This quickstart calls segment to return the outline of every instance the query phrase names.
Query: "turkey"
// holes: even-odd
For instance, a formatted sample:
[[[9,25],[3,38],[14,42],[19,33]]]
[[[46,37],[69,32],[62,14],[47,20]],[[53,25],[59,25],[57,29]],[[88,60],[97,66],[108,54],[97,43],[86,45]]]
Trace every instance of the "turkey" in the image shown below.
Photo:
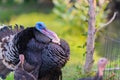
[[[106,58],[100,58],[100,60],[98,62],[98,71],[95,77],[86,78],[78,79],[81,80],[103,80],[103,74],[105,67],[107,63],[108,62]]]
[[[1,50],[1,57],[2,63],[8,68],[6,69],[10,69],[10,71],[6,74],[1,74],[4,71],[0,71],[0,74],[5,76],[12,70],[15,70],[15,80],[17,80],[17,76],[21,75],[21,71],[22,72],[20,68],[19,70],[19,66],[22,62],[23,66],[23,68],[22,70],[27,71],[27,72],[32,74],[38,80],[62,80],[62,73],[61,69],[66,63],[69,59],[70,51],[68,43],[64,40],[63,39],[59,39],[57,35],[53,32],[47,29],[44,23],[43,22],[39,22],[37,23],[36,23],[35,27],[31,27],[24,29],[20,26],[22,28],[18,28],[17,24],[15,28],[16,29],[12,29],[7,27],[4,27],[0,30],[6,30],[3,32],[0,31],[0,32],[4,34],[4,36],[2,35],[0,35],[1,39],[0,37],[2,43],[1,44],[2,49]],[[24,59],[20,59],[20,55],[23,55]],[[4,29],[5,28],[7,29]]]

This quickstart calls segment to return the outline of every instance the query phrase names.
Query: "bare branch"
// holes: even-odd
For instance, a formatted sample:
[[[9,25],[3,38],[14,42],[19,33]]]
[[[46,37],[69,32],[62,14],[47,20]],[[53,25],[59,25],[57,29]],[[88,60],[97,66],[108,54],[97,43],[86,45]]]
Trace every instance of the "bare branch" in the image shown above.
[[[118,67],[114,68],[106,68],[105,71],[109,71],[120,70],[120,68]]]
[[[120,70],[120,68],[118,67],[114,68],[105,68],[105,71],[111,71]],[[93,71],[97,72],[99,70],[95,69]]]
[[[114,14],[112,18],[106,23],[101,25],[102,26],[98,28],[96,32],[97,32],[108,25],[112,22],[113,22],[113,21],[118,13],[117,11],[115,12],[114,13]]]

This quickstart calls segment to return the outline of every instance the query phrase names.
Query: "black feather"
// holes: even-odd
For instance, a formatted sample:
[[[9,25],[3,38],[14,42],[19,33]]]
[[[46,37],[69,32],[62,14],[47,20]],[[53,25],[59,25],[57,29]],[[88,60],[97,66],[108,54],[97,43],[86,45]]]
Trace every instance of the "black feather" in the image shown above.
[[[27,43],[28,43],[30,39],[34,37],[33,30],[35,28],[28,28],[20,32],[16,35],[15,34],[14,40],[15,41],[13,41],[16,46],[17,46],[19,53],[20,54],[24,54],[25,49],[26,51]]]
[[[0,49],[1,47],[0,52],[0,56],[2,56],[0,60],[0,77],[3,79],[5,79],[8,74],[12,71],[10,68],[9,70],[7,65],[6,67],[3,63],[3,59],[5,60],[4,61],[10,65],[11,64],[15,64],[17,61],[17,64],[19,60],[17,59],[18,60],[14,59],[16,61],[10,62],[12,61],[8,61],[5,59],[5,55],[7,54],[3,53],[8,50],[6,49],[5,45],[8,45],[8,43],[11,37],[11,35],[15,35],[17,33],[21,31],[21,28],[17,27],[18,32],[17,30],[16,32],[14,31],[16,28],[13,29],[12,26],[1,26],[2,28],[0,30]],[[12,56],[16,57],[18,56],[14,55]],[[8,52],[12,52],[10,51],[8,51]],[[9,45],[8,47],[10,47]],[[8,54],[10,55],[12,54]],[[7,57],[9,55],[6,56]],[[18,30],[18,28],[19,28],[19,29]],[[13,50],[13,52],[14,52],[14,51]],[[2,57],[3,57],[3,58],[2,58]]]

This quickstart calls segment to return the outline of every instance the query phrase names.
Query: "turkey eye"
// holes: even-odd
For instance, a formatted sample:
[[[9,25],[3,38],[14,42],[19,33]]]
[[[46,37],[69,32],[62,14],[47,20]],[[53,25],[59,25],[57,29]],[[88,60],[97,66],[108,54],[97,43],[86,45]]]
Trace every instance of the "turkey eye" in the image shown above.
[[[103,62],[105,60],[100,60]]]
[[[40,23],[39,26],[42,26]]]

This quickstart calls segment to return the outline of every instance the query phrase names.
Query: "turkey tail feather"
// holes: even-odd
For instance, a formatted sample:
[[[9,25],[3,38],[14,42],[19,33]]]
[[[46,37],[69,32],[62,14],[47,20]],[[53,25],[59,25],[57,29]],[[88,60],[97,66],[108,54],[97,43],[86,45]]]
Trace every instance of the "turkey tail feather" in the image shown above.
[[[4,66],[1,59],[0,61],[0,77],[3,79],[5,79],[7,76],[11,71],[10,69],[6,68],[5,64]]]
[[[8,26],[4,25],[2,26],[0,26],[0,77],[3,79],[5,79],[7,75],[11,72],[11,69],[8,69],[3,63],[3,59],[5,58],[4,54],[6,53],[4,53],[6,50],[5,45],[11,40],[12,40],[15,34],[23,30],[23,27],[16,25],[15,26],[13,29],[12,26]]]
[[[24,28],[21,26],[15,25],[13,29],[12,26],[0,26],[0,43],[2,39],[6,37],[10,37],[8,36],[13,35],[23,30]]]

